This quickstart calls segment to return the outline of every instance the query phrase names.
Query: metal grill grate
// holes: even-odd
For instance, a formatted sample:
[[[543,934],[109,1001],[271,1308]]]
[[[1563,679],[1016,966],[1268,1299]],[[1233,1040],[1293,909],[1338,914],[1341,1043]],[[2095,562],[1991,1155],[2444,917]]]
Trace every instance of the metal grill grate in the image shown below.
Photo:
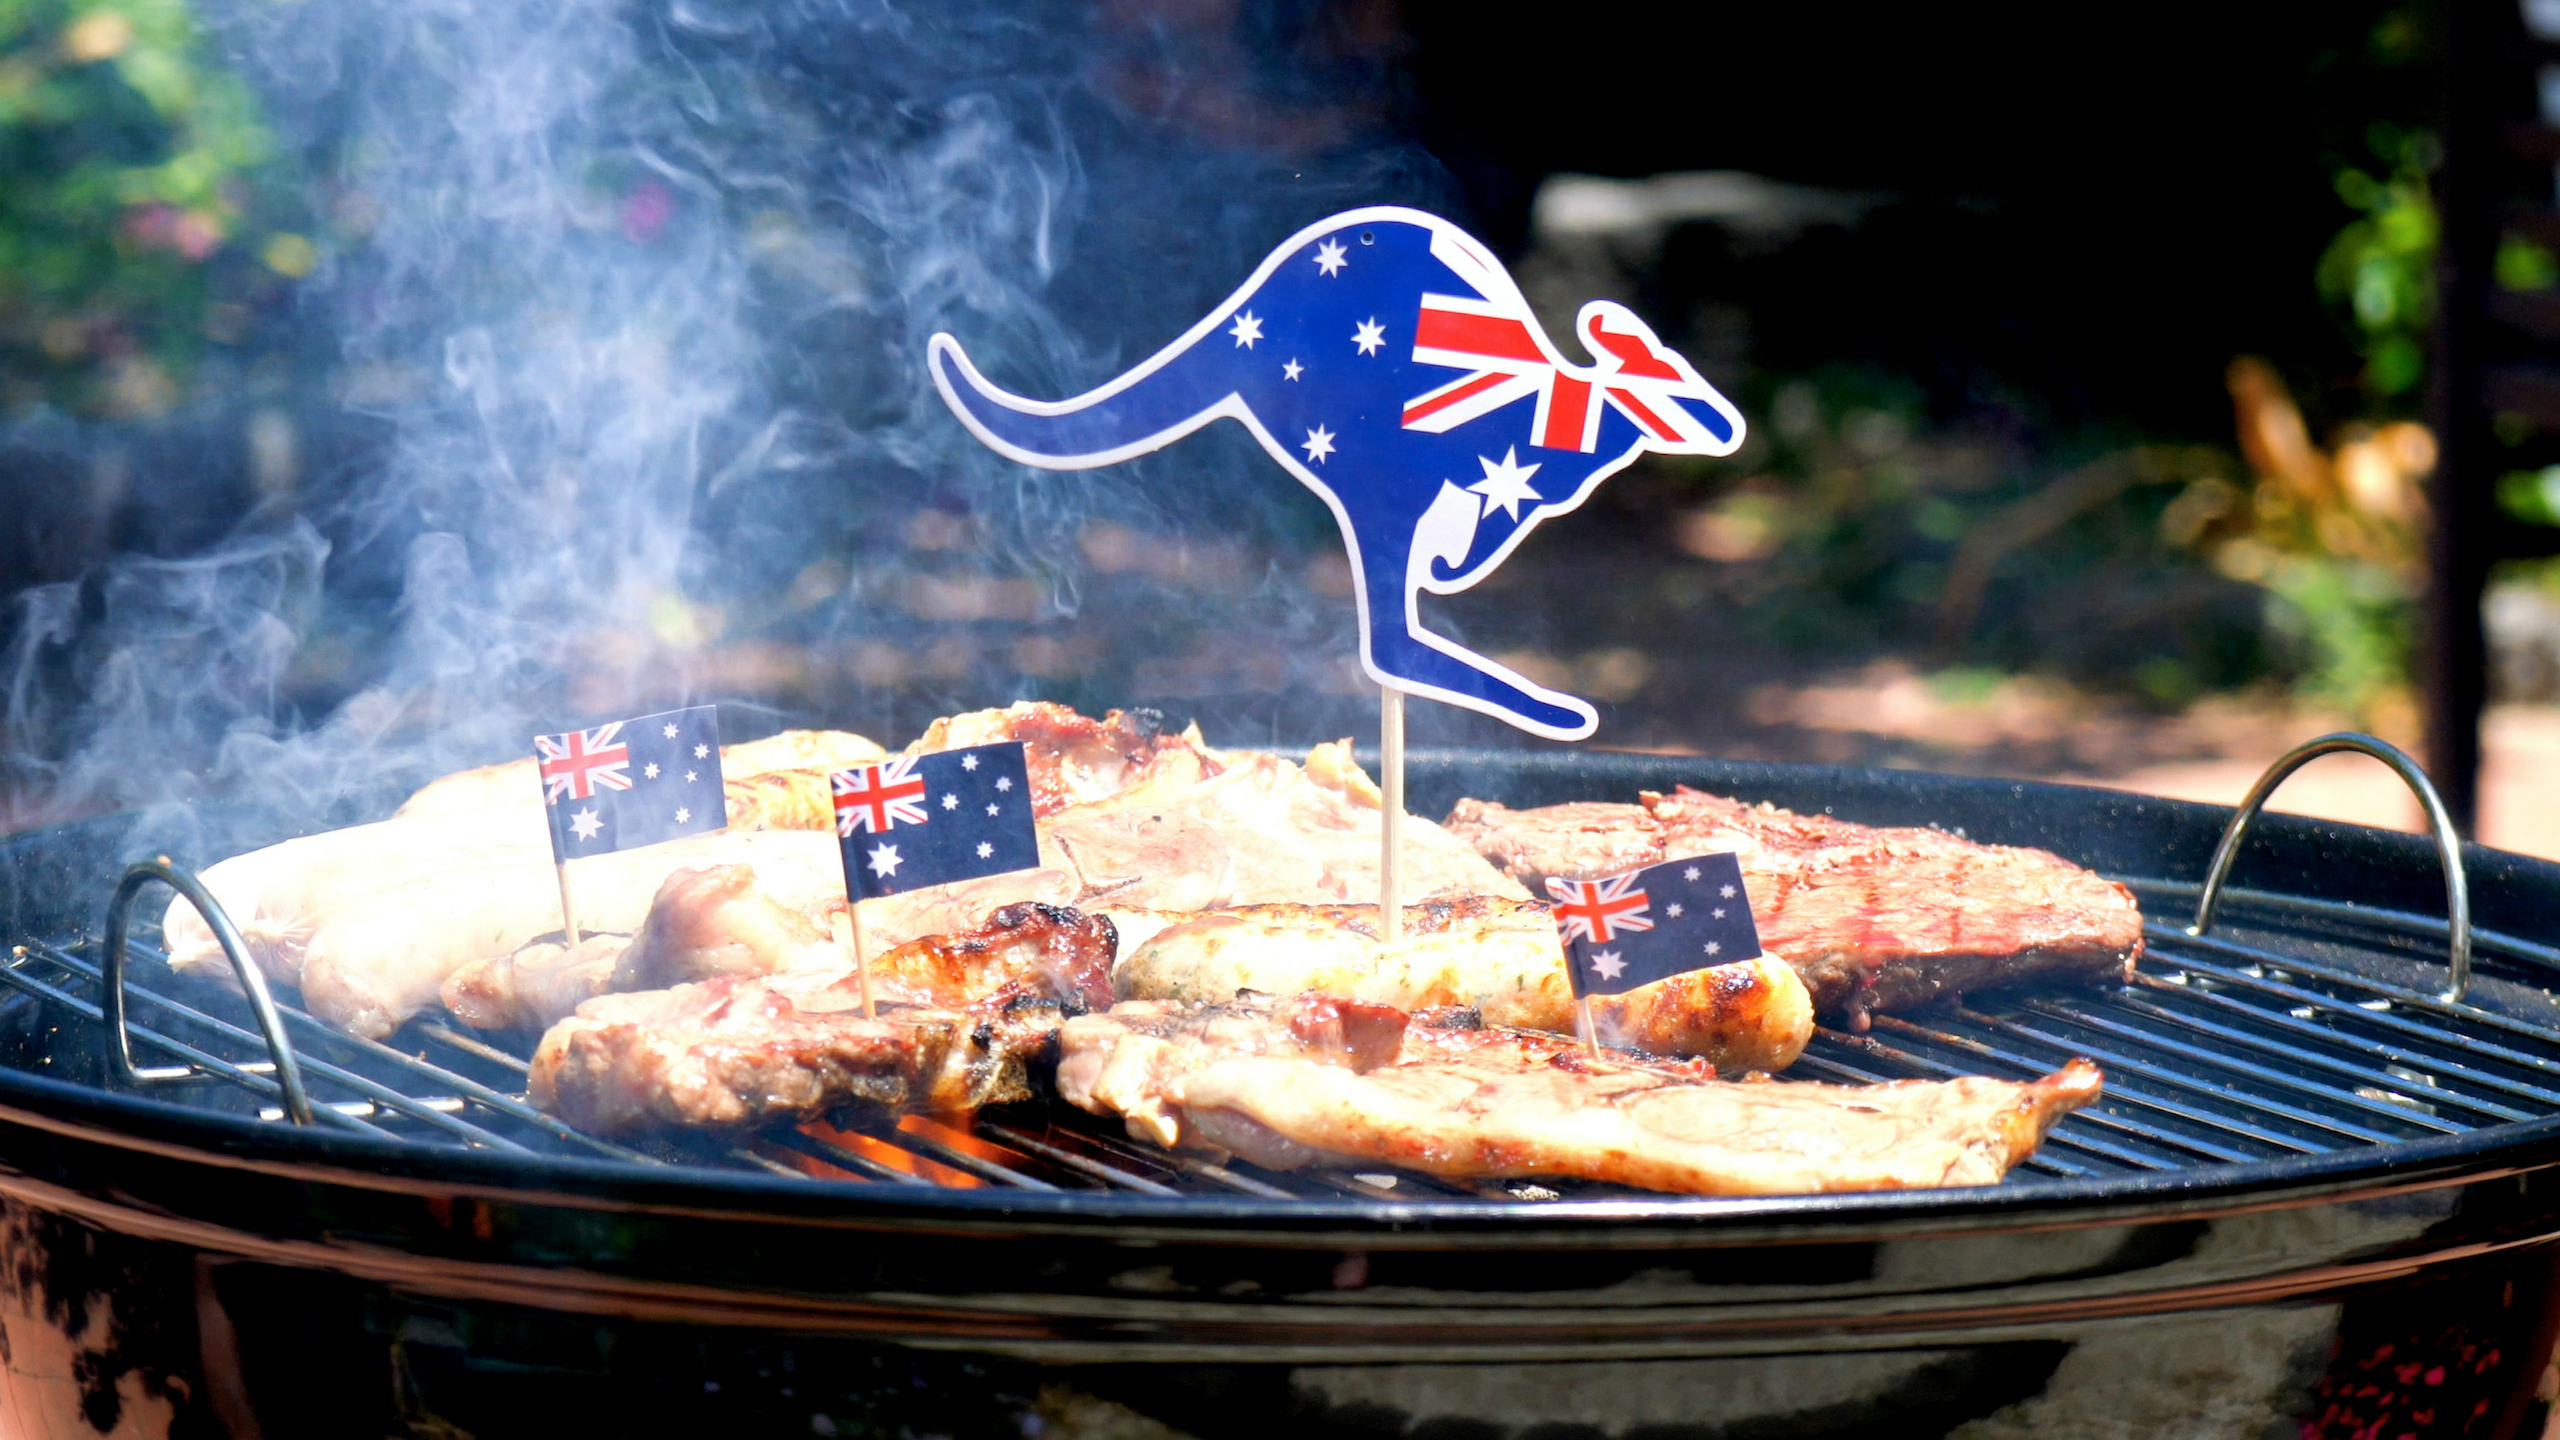
[[[1789,1076],[1854,1083],[1977,1075],[2023,1080],[2085,1055],[2106,1071],[2105,1098],[2059,1124],[2047,1144],[2007,1184],[2235,1166],[2449,1137],[2560,1115],[2560,995],[2560,950],[2488,931],[2471,935],[2477,968],[2456,965],[2452,991],[2441,988],[2458,931],[2440,919],[2284,896],[2228,891],[2221,928],[2201,937],[2160,922],[2147,925],[2148,952],[2128,985],[1996,993],[1875,1020],[1863,1036],[1823,1029]],[[1457,1184],[1409,1173],[1326,1170],[1279,1173],[1166,1152],[1122,1137],[1116,1124],[1052,1103],[999,1106],[966,1120],[839,1116],[834,1123],[719,1140],[679,1135],[626,1145],[584,1134],[525,1103],[526,1037],[476,1036],[421,1019],[382,1044],[348,1036],[292,1005],[275,1004],[320,1126],[404,1143],[669,1166],[744,1168],[855,1185],[926,1185],[1278,1199],[1524,1200],[1617,1197],[1637,1192],[1574,1182]],[[124,986],[139,1078],[176,1103],[285,1124],[284,1093],[248,1001],[231,989],[171,972],[149,926],[136,926]],[[0,969],[0,1062],[86,1084],[111,1075],[99,936],[20,945]],[[2129,879],[2149,916],[2191,913],[2225,867],[2205,886]]]

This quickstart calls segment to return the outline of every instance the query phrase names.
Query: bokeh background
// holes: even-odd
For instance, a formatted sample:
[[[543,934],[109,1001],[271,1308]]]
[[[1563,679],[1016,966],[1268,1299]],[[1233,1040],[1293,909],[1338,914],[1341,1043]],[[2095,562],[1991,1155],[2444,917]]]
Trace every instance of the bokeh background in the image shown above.
[[[1688,6],[1565,17],[1432,0],[1160,0],[931,6],[463,0],[0,0],[0,559],[8,822],[211,801],[315,821],[366,816],[436,770],[515,753],[536,728],[717,699],[737,731],[824,721],[903,741],[935,713],[1029,697],[1160,708],[1234,744],[1375,733],[1375,695],[1352,665],[1349,577],[1326,512],[1234,434],[1109,472],[1038,476],[974,449],[921,379],[921,337],[955,329],[999,384],[1059,395],[1103,380],[1184,328],[1297,225],[1352,203],[1420,203],[1491,240],[1560,336],[1585,298],[1628,302],[1744,407],[1752,439],[1728,461],[1641,461],[1433,620],[1520,670],[1601,703],[1600,745],[2053,777],[2228,801],[2290,742],[2345,725],[2417,746],[2434,371],[2448,24],[2439,5],[2353,0],[2143,6]],[[2560,856],[2560,568],[2501,559],[2490,576],[2482,838]],[[2325,760],[2285,792],[2289,808],[2402,824],[2415,810],[2380,767]],[[2522,304],[2560,295],[2560,257],[2522,230],[2499,238],[2489,285]],[[2560,524],[2560,467],[2537,469],[2521,435],[2495,502],[2514,525]],[[1419,706],[1417,743],[1533,744],[1478,717]]]

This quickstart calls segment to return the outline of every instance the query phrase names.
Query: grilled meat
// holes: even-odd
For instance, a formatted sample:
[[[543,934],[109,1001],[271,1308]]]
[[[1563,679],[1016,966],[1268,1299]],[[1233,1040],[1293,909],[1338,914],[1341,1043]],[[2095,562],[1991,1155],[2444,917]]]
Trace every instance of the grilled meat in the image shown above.
[[[481,814],[492,811],[525,810],[541,815],[543,787],[534,758],[527,757],[443,776],[413,793],[395,812],[395,818],[407,819],[432,814]],[[764,739],[721,746],[722,772],[730,780],[776,771],[815,770],[822,778],[828,769],[876,760],[886,753],[880,745],[862,736],[842,731],[786,730]],[[732,792],[732,824],[736,824],[736,796]]]
[[[1235,904],[1338,901],[1376,889],[1380,823],[1374,791],[1339,743],[1315,747],[1305,768],[1266,753],[1230,755],[1223,768],[1188,747],[1160,749],[1117,795],[1071,806],[1040,822],[1040,867],[860,902],[865,938],[875,946],[967,930],[1000,905],[1028,900],[1126,916],[1134,939],[1201,908]],[[732,870],[716,876],[670,877],[628,962],[612,972],[610,989],[631,990],[730,973],[763,974],[838,955],[827,930],[828,902],[841,906],[840,890],[810,905],[808,895],[768,896],[754,875]],[[449,1007],[460,1017],[492,1016],[517,1025],[546,1024],[568,1012],[535,1004],[582,1000],[545,955],[525,971],[527,1003],[516,1000],[517,962],[502,953],[456,967],[445,987]],[[1520,888],[1439,827],[1408,819],[1405,878],[1416,893],[1489,894],[1522,900]]]
[[[1184,1140],[1178,1109],[1181,1077],[1207,1062],[1244,1055],[1278,1055],[1366,1072],[1397,1058],[1407,1018],[1400,1010],[1311,993],[1287,1000],[1248,992],[1221,1004],[1189,1004],[1177,1001],[1133,1001],[1065,1022],[1055,1083],[1059,1096],[1092,1113],[1122,1115],[1131,1136],[1171,1147]]]
[[[1375,905],[1252,905],[1208,912],[1174,923],[1128,951],[1113,971],[1114,990],[1129,999],[1223,1000],[1242,990],[1281,994],[1315,991],[1410,1010],[1456,1005],[1475,1007],[1489,1024],[1572,1032],[1577,1021],[1560,939],[1547,907],[1534,902],[1478,897],[1423,902],[1405,909],[1403,938],[1391,945],[1379,941]],[[1812,1036],[1812,1008],[1805,986],[1787,964],[1759,958],[1690,972],[1592,1002],[1594,1025],[1602,1040],[1658,1053],[1699,1056],[1725,1072],[1784,1069]]]
[[[979,932],[916,941],[882,956],[873,976],[875,999],[891,1002],[872,1020],[861,1016],[861,981],[847,965],[757,977],[726,976],[660,990],[600,996],[548,1031],[536,1051],[528,1084],[533,1102],[583,1127],[611,1134],[659,1126],[726,1130],[784,1118],[810,1120],[841,1104],[864,1102],[896,1110],[952,1111],[1027,1097],[1033,1072],[1048,1070],[1058,1024],[1094,997],[1116,942],[1107,921],[1055,907],[1024,905],[1000,910]]]
[[[1859,1025],[1868,1011],[1908,1009],[1950,993],[2040,978],[2121,979],[2141,953],[2141,918],[2131,892],[2045,851],[1980,844],[1932,829],[1874,827],[1735,801],[1682,787],[1670,796],[1646,793],[1638,804],[1573,803],[1520,811],[1469,798],[1455,807],[1447,825],[1512,877],[1540,888],[1547,877],[1594,878],[1685,855],[1733,852],[1741,865],[1763,949],[1795,967],[1822,1012],[1845,1012]]]
[[[1123,1007],[1075,1022],[1061,1036],[1061,1094],[1086,1108],[1131,1117],[1133,1133],[1231,1153],[1278,1170],[1319,1163],[1390,1165],[1453,1178],[1563,1177],[1706,1195],[1785,1194],[1993,1183],[2035,1149],[2055,1121],[2097,1097],[2102,1077],[2086,1060],[2024,1085],[1978,1078],[1851,1087],[1787,1081],[1713,1081],[1698,1062],[1666,1063],[1618,1051],[1595,1060],[1560,1036],[1419,1022],[1407,1027],[1395,1063],[1367,1068],[1253,1043],[1227,1050],[1195,1013],[1199,1042],[1172,1048],[1153,1035],[1160,1010],[1124,1025]],[[1118,1073],[1118,1047],[1140,1046],[1122,1087],[1066,1089],[1067,1073]]]
[[[937,718],[904,753],[919,754],[1013,740],[1025,742],[1035,817],[1046,818],[1070,806],[1106,798],[1145,780],[1161,762],[1184,756],[1206,763],[1207,774],[1216,774],[1218,765],[1193,726],[1171,735],[1162,731],[1163,717],[1153,710],[1109,711],[1100,721],[1053,702],[1025,701],[1003,708]]]

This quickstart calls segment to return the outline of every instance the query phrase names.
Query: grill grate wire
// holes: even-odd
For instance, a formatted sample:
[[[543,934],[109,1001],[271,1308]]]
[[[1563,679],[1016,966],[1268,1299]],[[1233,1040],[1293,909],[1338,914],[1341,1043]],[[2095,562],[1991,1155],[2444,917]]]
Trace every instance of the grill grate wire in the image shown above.
[[[2199,939],[2167,924],[2147,925],[2147,954],[2128,985],[2038,990],[1967,997],[1914,1013],[1875,1016],[1864,1035],[1823,1028],[1789,1076],[1852,1083],[1981,1075],[2026,1079],[2084,1055],[2106,1071],[2105,1098],[2064,1122],[2009,1183],[2232,1165],[2433,1138],[2560,1115],[2560,1000],[2539,1016],[2511,999],[2560,974],[2537,945],[2483,932],[2478,938],[2489,989],[2509,998],[2445,1001],[2419,985],[2428,921],[2336,906],[2304,914],[2289,900],[2233,892],[2231,906],[2257,929]],[[1390,1171],[1272,1171],[1163,1151],[1120,1135],[1115,1125],[1045,1101],[991,1109],[968,1123],[839,1114],[833,1126],[780,1129],[726,1142],[684,1136],[627,1144],[585,1134],[526,1103],[524,1037],[469,1034],[437,1019],[414,1022],[385,1043],[352,1037],[278,1000],[323,1126],[418,1145],[759,1171],[859,1185],[973,1185],[1015,1190],[1389,1199],[1601,1197],[1635,1192],[1571,1182],[1470,1184]],[[284,1124],[272,1068],[242,999],[218,985],[176,977],[140,926],[127,985],[135,1046],[153,1062],[199,1068],[196,1082],[160,1092],[182,1104],[247,1112]],[[17,946],[0,975],[15,1004],[54,1028],[49,1053],[67,1051],[61,1036],[102,1033],[97,937]],[[2172,914],[2185,885],[2137,885],[2148,911]]]
[[[2414,761],[2369,736],[2328,735],[2277,761],[2232,815],[2204,884],[2128,879],[2149,916],[2194,906],[2195,930],[2146,923],[2146,954],[2126,984],[1965,995],[1916,1013],[1873,1016],[1863,1035],[1821,1028],[1789,1077],[1855,1083],[1981,1075],[2028,1080],[2084,1056],[2106,1071],[2104,1097],[2062,1123],[2006,1184],[2225,1167],[2449,1137],[2560,1116],[2560,948],[2469,927],[2467,884],[2449,819]],[[584,1133],[526,1103],[527,1037],[473,1036],[422,1018],[383,1043],[353,1037],[280,1000],[274,1009],[322,1126],[409,1144],[756,1171],[866,1186],[967,1185],[1023,1191],[1306,1198],[1543,1200],[1637,1195],[1620,1187],[1573,1182],[1456,1182],[1385,1170],[1277,1172],[1165,1151],[1127,1138],[1113,1124],[1046,1101],[993,1108],[963,1122],[839,1113],[827,1123],[727,1139],[677,1135],[626,1145]],[[2225,888],[2244,833],[2277,784],[2307,759],[2346,749],[2389,763],[2427,808],[2447,872],[2447,919]],[[285,1092],[245,996],[172,973],[159,950],[131,942],[124,985],[131,1042],[172,1065],[141,1066],[135,1078],[187,1104],[283,1123]],[[19,944],[0,973],[0,1062],[95,1080],[111,1074],[99,936]],[[2221,933],[2208,933],[2217,906],[2231,911]],[[131,900],[120,892],[111,931]]]

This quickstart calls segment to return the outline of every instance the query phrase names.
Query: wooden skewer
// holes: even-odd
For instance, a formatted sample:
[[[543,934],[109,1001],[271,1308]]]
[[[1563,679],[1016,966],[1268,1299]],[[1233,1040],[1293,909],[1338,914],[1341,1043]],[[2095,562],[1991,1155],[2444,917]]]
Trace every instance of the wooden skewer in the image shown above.
[[[582,937],[575,917],[568,866],[565,860],[555,862],[563,919],[563,928],[568,947],[573,948],[581,943]]]
[[[1404,810],[1405,695],[1400,689],[1382,686],[1381,739],[1382,847],[1380,881],[1380,936],[1388,943],[1401,937],[1401,833]]]
[[[1577,1033],[1585,1046],[1588,1057],[1594,1060],[1601,1058],[1596,1038],[1596,1030],[1591,1010],[1591,1001],[1588,995],[1577,996]]]
[[[876,1018],[876,1013],[867,956],[859,919],[858,898],[850,897],[843,918],[839,940],[849,942],[855,958],[864,1017],[868,1019]]]

